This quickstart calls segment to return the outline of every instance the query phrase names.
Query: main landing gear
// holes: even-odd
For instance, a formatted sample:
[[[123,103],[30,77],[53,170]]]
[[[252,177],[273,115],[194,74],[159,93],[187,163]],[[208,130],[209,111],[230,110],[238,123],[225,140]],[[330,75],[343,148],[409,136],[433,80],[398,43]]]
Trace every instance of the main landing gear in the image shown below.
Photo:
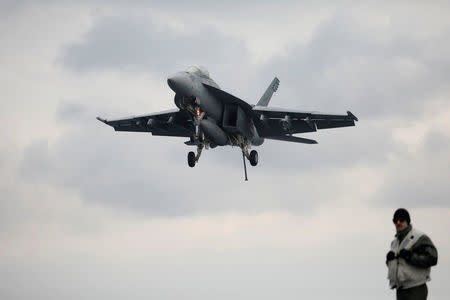
[[[202,152],[203,148],[209,149],[211,147],[213,148],[209,142],[204,143],[203,139],[197,139],[193,138],[190,142],[185,142],[189,145],[197,145],[197,153],[190,151],[187,156],[187,160],[189,167],[193,168],[197,164]],[[246,163],[247,158],[252,166],[257,166],[259,159],[258,153],[256,150],[248,151],[249,144],[245,143],[238,144],[242,151],[242,155],[244,167],[245,177],[245,181],[248,181]]]
[[[198,161],[200,157],[204,146],[201,144],[200,143],[197,147],[197,153],[196,155],[193,151],[189,152],[187,158],[189,167],[194,167]]]
[[[195,153],[191,151],[190,153],[189,151],[187,158],[189,167],[194,167],[196,163],[195,154]]]
[[[249,159],[250,163],[252,166],[256,166],[258,162],[258,155],[257,151],[253,150],[250,152]]]
[[[246,146],[242,147],[241,146],[242,151],[243,161],[244,167],[245,181],[248,181],[247,173],[246,162],[245,158],[247,158],[252,166],[256,166],[258,162],[258,154],[256,150],[252,150],[249,154],[248,151],[248,150]]]

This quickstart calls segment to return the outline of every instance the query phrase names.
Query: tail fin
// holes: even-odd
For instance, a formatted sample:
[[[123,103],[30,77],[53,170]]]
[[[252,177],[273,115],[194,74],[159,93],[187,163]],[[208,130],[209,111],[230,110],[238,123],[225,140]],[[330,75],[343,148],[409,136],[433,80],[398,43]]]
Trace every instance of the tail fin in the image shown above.
[[[258,100],[257,106],[267,106],[274,92],[276,92],[278,88],[280,82],[278,78],[276,76],[264,93],[259,101]]]

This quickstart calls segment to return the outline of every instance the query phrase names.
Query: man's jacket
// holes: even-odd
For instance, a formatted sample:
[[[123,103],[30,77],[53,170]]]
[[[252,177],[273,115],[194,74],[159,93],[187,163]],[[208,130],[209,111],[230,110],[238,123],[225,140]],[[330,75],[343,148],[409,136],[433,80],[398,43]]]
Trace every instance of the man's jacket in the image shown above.
[[[430,267],[437,264],[437,251],[429,237],[415,228],[414,230],[410,224],[404,231],[397,234],[395,239],[391,242],[391,251],[393,251],[396,258],[387,262],[389,283],[391,288],[401,288],[406,289],[423,284],[430,280]],[[406,260],[404,257],[399,257],[399,253],[403,249],[410,251],[410,252]]]

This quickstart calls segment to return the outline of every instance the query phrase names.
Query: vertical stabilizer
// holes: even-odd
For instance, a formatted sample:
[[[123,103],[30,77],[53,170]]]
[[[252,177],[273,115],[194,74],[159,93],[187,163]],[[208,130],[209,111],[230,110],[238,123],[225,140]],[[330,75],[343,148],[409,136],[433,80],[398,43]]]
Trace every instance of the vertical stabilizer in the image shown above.
[[[278,88],[280,82],[278,78],[276,77],[275,77],[259,101],[258,100],[257,106],[267,106],[274,92],[276,92]]]

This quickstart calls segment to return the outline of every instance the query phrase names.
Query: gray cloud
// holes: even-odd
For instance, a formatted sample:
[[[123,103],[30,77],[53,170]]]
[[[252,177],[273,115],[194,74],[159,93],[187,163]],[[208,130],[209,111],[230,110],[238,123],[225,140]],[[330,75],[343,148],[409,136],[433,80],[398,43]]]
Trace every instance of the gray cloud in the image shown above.
[[[406,74],[401,61],[423,65],[425,49],[421,42],[404,36],[379,37],[383,32],[367,32],[356,26],[357,21],[346,15],[337,15],[321,26],[308,44],[291,48],[285,58],[275,58],[264,65],[253,67],[241,57],[248,54],[240,42],[223,36],[212,30],[181,34],[167,29],[159,31],[155,28],[146,26],[148,22],[126,18],[102,18],[87,34],[83,42],[66,47],[64,54],[64,65],[72,70],[81,71],[116,68],[120,70],[170,72],[176,69],[178,65],[201,60],[201,64],[213,66],[212,72],[219,74],[234,85],[234,90],[242,89],[245,96],[251,90],[262,90],[260,82],[267,81],[267,74],[277,74],[282,80],[282,92],[274,96],[273,105],[298,109],[324,110],[330,112],[343,112],[349,108],[361,118],[356,128],[339,129],[313,134],[320,143],[316,147],[268,141],[260,150],[261,164],[269,174],[282,174],[286,176],[302,176],[316,172],[340,169],[344,171],[355,166],[373,166],[388,163],[388,154],[403,152],[400,146],[393,141],[389,123],[379,124],[377,120],[391,116],[404,119],[414,115],[420,115],[429,97],[441,87],[444,81],[427,78],[429,68],[433,68],[434,64],[425,64],[425,71],[421,69],[417,73]],[[156,214],[189,214],[204,211],[248,210],[250,206],[223,199],[205,203],[188,196],[183,199],[171,199],[171,186],[161,183],[161,178],[136,167],[143,162],[127,161],[132,165],[144,173],[136,177],[126,172],[122,173],[124,183],[111,188],[100,183],[82,185],[76,180],[72,186],[79,186],[88,199],[102,199],[121,204],[126,194],[134,195],[133,191],[139,190],[145,199],[150,198],[155,191],[159,192],[162,204],[134,198],[126,205],[137,210],[144,208]],[[225,172],[216,178],[223,181],[233,169],[223,165],[223,162],[236,163],[238,154],[231,151],[220,151],[220,163],[211,162]],[[264,210],[279,205],[288,209],[305,207],[286,202],[276,204],[270,201],[256,204],[253,209]],[[167,167],[168,172],[180,182],[186,182],[185,176],[190,177],[192,171]],[[177,150],[169,150],[169,154],[165,153],[166,161],[185,155],[182,144]],[[226,74],[228,68],[223,63],[232,57],[239,57],[233,64],[235,69],[231,76]],[[122,149],[122,155],[136,157],[145,155],[141,153],[130,154],[128,150]],[[107,174],[116,174],[121,167],[108,169]],[[256,74],[253,79],[243,78],[250,73]],[[179,43],[184,45],[182,53],[177,51]],[[76,110],[76,107],[67,106],[63,110]],[[79,144],[92,144],[87,139]],[[205,190],[216,191],[213,185]],[[219,39],[212,43],[211,36]],[[235,45],[228,49],[222,45]],[[211,155],[208,151],[201,159]],[[101,181],[119,180],[107,178]],[[57,154],[66,152],[58,149]],[[113,49],[105,54],[106,49]]]
[[[449,207],[449,200],[450,190],[448,183],[450,176],[448,170],[450,163],[438,167],[434,166],[422,166],[414,167],[417,161],[410,161],[411,165],[404,165],[393,170],[394,175],[387,176],[386,181],[386,185],[374,196],[374,202],[402,207],[414,208],[423,207]]]
[[[415,208],[420,207],[449,207],[450,203],[449,199],[450,191],[450,187],[448,183],[450,179],[450,160],[448,156],[450,152],[450,137],[439,130],[433,130],[427,134],[422,144],[417,153],[407,154],[407,149],[403,150],[404,155],[391,164],[391,170],[387,175],[381,188],[374,196],[374,203],[387,204],[394,204],[398,206]]]
[[[246,50],[242,42],[227,36],[209,27],[202,27],[192,31],[180,32],[172,30],[167,27],[163,28],[159,27],[150,21],[135,17],[107,17],[99,19],[87,34],[82,42],[67,46],[62,54],[62,62],[65,67],[74,71],[85,71],[107,69],[115,69],[123,71],[154,72],[174,72],[179,69],[193,64],[216,65],[238,64],[247,55]]]
[[[286,88],[284,95],[284,105],[298,105],[299,101],[310,110],[321,110],[342,111],[348,108],[361,117],[362,121],[372,118],[387,118],[393,116],[407,118],[421,116],[428,101],[448,85],[450,77],[450,61],[442,55],[440,49],[430,49],[429,44],[437,44],[446,49],[450,48],[450,43],[444,38],[449,32],[444,30],[440,35],[423,39],[396,33],[386,35],[389,29],[385,30],[361,28],[356,20],[350,15],[338,13],[329,21],[320,26],[313,38],[308,44],[291,48],[287,56],[270,61],[262,74],[276,71],[282,81],[281,88]]]
[[[60,102],[60,104],[58,107],[56,115],[57,120],[62,122],[79,123],[81,120],[86,121],[86,119],[85,118],[89,116],[87,112],[87,108],[84,106],[78,103],[72,102]]]
[[[139,165],[147,160],[137,161],[137,156],[151,155],[152,151],[128,151],[126,146],[121,143],[131,142],[126,138],[118,143],[107,144],[101,141],[102,132],[100,126],[92,121],[92,127],[85,126],[76,131],[67,131],[67,136],[58,141],[55,146],[50,146],[47,141],[38,141],[27,148],[24,154],[24,159],[21,171],[22,176],[29,182],[46,183],[66,188],[70,190],[79,192],[88,201],[103,202],[113,206],[128,207],[136,212],[143,210],[145,206],[155,214],[169,214],[168,208],[173,207],[172,213],[176,214],[183,210],[183,203],[176,203],[180,199],[168,197],[169,189],[160,184],[157,175],[152,172],[152,166],[148,165],[149,170],[145,172]]]
[[[319,132],[311,136],[319,141],[319,145],[309,146],[268,141],[259,151],[265,176],[307,177],[317,173],[348,169],[357,166],[373,166],[387,163],[389,154],[401,152],[401,147],[392,140],[391,123],[379,124],[377,120],[390,117],[403,118],[420,115],[426,100],[439,90],[446,80],[439,79],[445,67],[428,79],[429,72],[438,62],[447,63],[438,57],[431,63],[427,62],[423,42],[404,35],[382,36],[386,31],[361,29],[353,17],[338,11],[335,16],[318,28],[313,37],[306,45],[291,46],[285,57],[276,57],[264,64],[253,66],[248,61],[248,53],[243,42],[219,32],[212,27],[190,28],[182,32],[157,25],[150,20],[128,16],[99,18],[80,42],[66,46],[61,53],[61,61],[64,67],[75,72],[106,70],[170,73],[195,62],[206,66],[241,96],[249,95],[250,91],[263,92],[264,87],[260,85],[273,75],[278,75],[282,81],[279,94],[274,96],[272,105],[296,109],[319,110],[330,112],[343,112],[349,108],[361,118],[356,128],[337,129]],[[84,105],[67,103],[59,108],[57,120],[61,122],[71,122],[71,131],[53,145],[47,145],[44,140],[27,148],[22,166],[23,174],[38,172],[34,178],[43,178],[52,183],[77,190],[89,201],[97,201],[158,215],[180,215],[224,211],[259,211],[279,207],[298,211],[312,205],[272,200],[241,202],[228,195],[225,187],[234,172],[240,177],[239,153],[228,149],[205,152],[201,164],[192,171],[184,166],[187,149],[180,141],[174,139],[162,146],[156,138],[143,139],[141,134],[106,134]],[[201,181],[203,194],[221,194],[213,200],[199,200],[194,194],[180,195],[180,191],[195,187]],[[408,63],[425,66],[408,74]],[[214,176],[206,179],[204,173],[214,172]],[[84,120],[85,125],[78,125],[77,120]],[[267,182],[267,178],[261,177],[262,182]]]
[[[446,158],[446,157],[450,150],[450,136],[444,133],[442,128],[434,128],[425,136],[422,147],[422,152],[427,156],[432,156],[442,158]]]
[[[441,34],[423,39],[398,33],[387,34],[390,29],[362,28],[352,16],[338,11],[333,18],[321,25],[307,44],[290,47],[286,55],[273,58],[266,63],[255,66],[249,63],[249,53],[244,46],[244,42],[223,34],[210,27],[194,27],[184,32],[158,27],[150,21],[134,17],[113,17],[100,19],[86,35],[83,41],[67,46],[61,55],[63,66],[75,71],[83,71],[108,69],[169,74],[188,65],[199,64],[207,67],[236,95],[254,103],[265,88],[263,84],[276,74],[281,79],[280,96],[274,96],[273,106],[294,107],[299,109],[340,112],[350,109],[363,119],[393,116],[407,118],[411,115],[421,116],[427,102],[448,85],[450,74],[450,62],[442,53],[441,49],[430,48],[428,44],[438,44],[450,50],[450,44],[446,38],[445,27]]]

